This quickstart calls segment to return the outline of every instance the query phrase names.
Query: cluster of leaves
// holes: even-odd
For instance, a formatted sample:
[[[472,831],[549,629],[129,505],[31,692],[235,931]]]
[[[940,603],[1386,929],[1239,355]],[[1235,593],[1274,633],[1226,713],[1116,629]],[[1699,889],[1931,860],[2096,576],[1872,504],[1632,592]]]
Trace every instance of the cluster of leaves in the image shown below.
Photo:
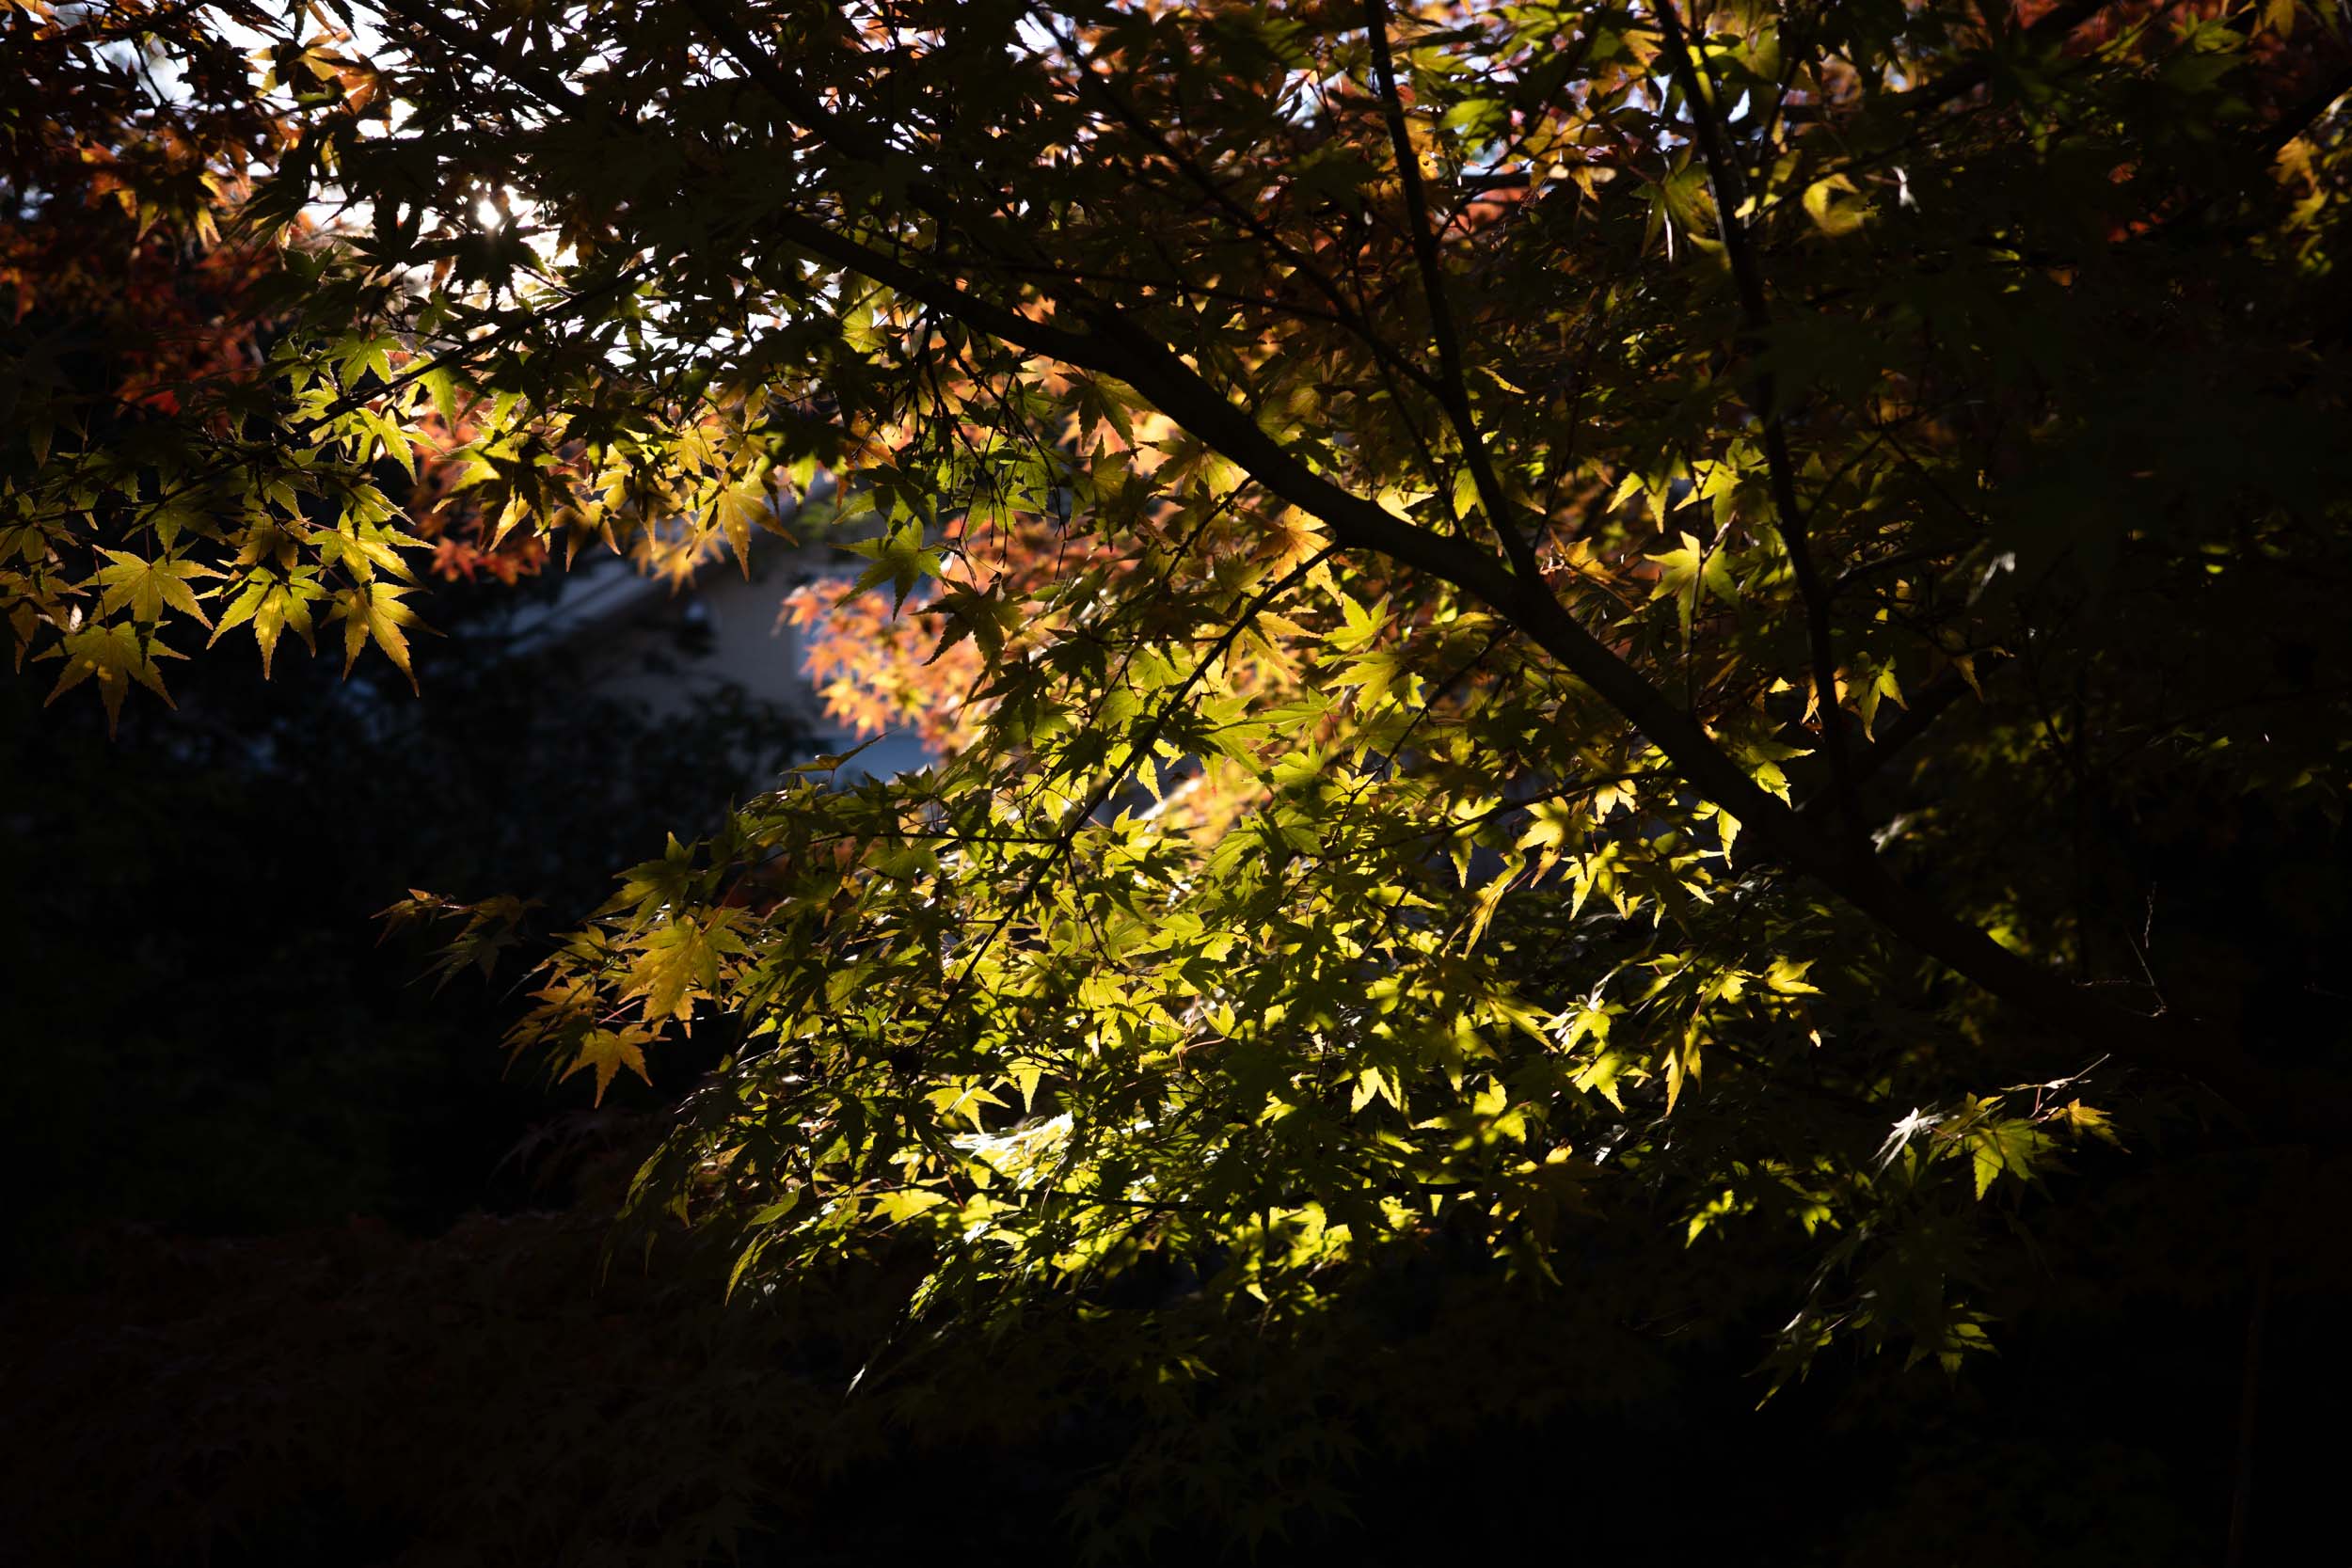
[[[250,632],[266,672],[285,631],[311,644],[320,626],[341,622],[346,670],[371,645],[406,673],[418,557],[430,546],[444,576],[487,568],[504,580],[534,566],[544,546],[508,537],[527,516],[578,548],[596,538],[681,578],[723,539],[739,554],[774,512],[771,491],[739,473],[747,455],[775,456],[777,443],[749,440],[742,418],[663,416],[651,441],[594,416],[573,423],[454,372],[460,362],[513,346],[548,302],[468,292],[477,267],[532,266],[532,251],[511,232],[484,248],[446,226],[420,237],[414,203],[403,227],[398,198],[376,203],[373,244],[310,190],[342,157],[392,151],[365,134],[389,122],[397,103],[343,33],[294,38],[254,55],[242,45],[275,38],[279,21],[259,7],[128,6],[89,14],[15,7],[4,21],[32,64],[30,91],[11,120],[12,250],[7,273],[18,315],[7,383],[13,417],[0,542],[0,604],[13,630],[15,662],[61,660],[54,696],[92,681],[112,716],[135,685],[168,700],[161,661],[185,656],[166,634]],[[93,379],[67,360],[110,350],[135,367],[129,380]],[[459,279],[417,318],[410,268]],[[421,487],[405,515],[381,486],[392,467]],[[575,304],[583,310],[627,298],[618,279],[605,278]],[[181,344],[150,340],[178,316],[197,317]],[[38,313],[53,298],[69,306],[61,325]],[[792,468],[805,483],[816,461],[803,454]]]
[[[11,458],[1,592],[26,648],[119,697],[213,593],[263,647],[325,612],[406,668],[403,574],[423,546],[369,476],[437,409],[491,534],[608,544],[680,573],[834,471],[868,529],[866,585],[921,600],[943,631],[938,767],[847,789],[806,776],[646,865],[548,961],[512,1044],[604,1086],[697,1028],[724,1053],[638,1189],[644,1207],[741,1229],[739,1282],[872,1255],[906,1262],[910,1323],[961,1328],[1174,1268],[1212,1318],[1290,1323],[1442,1233],[1541,1289],[1613,1213],[1661,1214],[1692,1243],[1746,1226],[1821,1253],[1779,1351],[1791,1373],[1842,1335],[1952,1365],[1988,1340],[1969,1283],[2010,1211],[2118,1109],[2225,1103],[2268,1126],[2339,1117],[2342,1041],[2255,1030],[2184,953],[2212,927],[2162,915],[2151,814],[2180,803],[2336,854],[2347,772],[2345,582],[2345,53],[2329,19],[2288,6],[1440,5],[504,4],[372,0],[323,40],[261,16],[289,141],[241,217],[278,240],[298,317],[249,383],[132,441],[84,419]],[[844,707],[906,711],[914,645],[897,633]],[[404,913],[459,917],[458,960],[495,947],[506,911],[419,898]],[[153,11],[147,33],[167,55],[208,39],[213,14]],[[298,244],[290,226],[324,203],[348,227]]]
[[[253,98],[246,57],[210,39],[195,39],[170,63],[193,89],[182,111],[159,103],[136,16],[87,18],[71,42],[45,9],[13,7],[0,16],[0,34],[26,66],[0,121],[0,197],[8,210],[0,239],[0,312],[7,320],[0,411],[10,428],[0,537],[0,604],[10,625],[15,663],[77,638],[60,691],[97,674],[112,713],[132,681],[163,690],[153,650],[136,631],[170,611],[201,619],[193,589],[220,573],[204,562],[133,553],[130,538],[81,536],[69,562],[19,503],[44,467],[81,441],[136,446],[184,417],[211,423],[217,400],[252,381],[259,369],[258,302],[275,267],[274,246],[246,238],[224,242],[219,217],[244,193],[246,170],[271,159],[289,129]],[[73,602],[87,598],[95,614],[76,614]]]

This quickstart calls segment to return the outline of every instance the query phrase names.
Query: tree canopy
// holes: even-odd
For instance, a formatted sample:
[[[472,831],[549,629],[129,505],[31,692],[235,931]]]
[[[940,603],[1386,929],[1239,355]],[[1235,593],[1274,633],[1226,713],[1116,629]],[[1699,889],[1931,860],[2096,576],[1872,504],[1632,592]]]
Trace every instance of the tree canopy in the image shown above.
[[[18,219],[115,225],[109,243],[239,259],[236,353],[174,357],[135,385],[77,370],[100,327],[44,314],[39,264],[13,256],[0,591],[23,668],[116,708],[199,642],[314,641],[407,671],[431,542],[393,495],[428,464],[490,550],[618,548],[682,579],[739,556],[827,474],[841,487],[799,515],[868,562],[847,596],[802,598],[843,713],[922,726],[936,765],[846,788],[816,768],[640,867],[543,962],[511,1047],[600,1093],[691,1032],[723,1047],[636,1198],[737,1238],[739,1289],[856,1257],[899,1271],[910,1336],[1068,1304],[1180,1304],[1192,1320],[1298,1325],[1359,1280],[1435,1249],[1572,1291],[1613,1228],[1767,1235],[1804,1259],[1771,1365],[1784,1381],[1841,1341],[1952,1366],[1994,1342],[1996,1297],[2053,1177],[2201,1141],[2343,1128],[2343,1022],[2320,988],[2345,887],[2347,484],[2347,54],[2335,14],[2281,3],[1413,5],[876,3],[120,5],[16,5],[0,25],[34,90],[2,122]],[[415,895],[394,916],[450,923],[453,969],[517,944],[516,907]],[[1151,1341],[1171,1380],[1215,1371],[1205,1337]],[[58,125],[104,156],[43,157]]]

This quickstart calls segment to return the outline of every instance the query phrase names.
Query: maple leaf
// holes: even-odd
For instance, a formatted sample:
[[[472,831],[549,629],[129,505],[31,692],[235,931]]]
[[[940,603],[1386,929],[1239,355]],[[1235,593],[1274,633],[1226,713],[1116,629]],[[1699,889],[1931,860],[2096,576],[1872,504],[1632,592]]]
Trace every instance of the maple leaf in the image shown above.
[[[941,566],[941,551],[926,545],[920,526],[899,525],[879,539],[855,542],[847,547],[872,562],[843,597],[849,599],[886,581],[893,586],[895,610],[902,609],[908,595],[922,578],[938,576]]]
[[[775,534],[790,543],[793,536],[777,522],[772,499],[756,481],[748,480],[739,484],[721,488],[712,508],[712,519],[727,540],[745,577],[749,577],[752,529],[756,528]]]
[[[589,1031],[558,1081],[564,1082],[583,1069],[593,1070],[595,1077],[594,1103],[598,1105],[620,1069],[626,1068],[649,1085],[650,1081],[644,1054],[644,1046],[655,1037],[651,1032],[633,1025],[616,1029],[597,1027]]]
[[[223,613],[207,647],[236,627],[250,622],[262,657],[264,680],[270,677],[275,650],[282,631],[291,627],[309,646],[314,646],[310,605],[325,597],[327,592],[317,580],[316,568],[304,567],[282,580],[262,568],[251,573],[246,588]]]
[[[359,523],[319,539],[320,559],[329,564],[341,562],[364,582],[379,568],[404,579],[413,579],[414,573],[401,551],[422,549],[424,541],[375,523]]]
[[[160,558],[150,562],[129,552],[108,548],[102,551],[112,563],[98,572],[98,579],[103,588],[100,613],[110,613],[127,606],[135,622],[152,624],[167,604],[211,626],[188,583],[194,579],[222,577],[222,573],[195,561]]]
[[[703,920],[678,919],[659,927],[646,937],[624,994],[644,997],[644,1016],[648,1024],[672,1016],[690,1018],[694,997],[718,986],[720,958],[744,952],[742,940],[732,928],[736,911],[723,910],[710,911]]]
[[[129,685],[135,682],[171,704],[154,659],[156,656],[180,657],[151,637],[142,636],[133,625],[119,624],[92,626],[67,635],[61,646],[65,666],[46,701],[50,703],[87,680],[97,679],[112,735]]]
[[[2078,1098],[2049,1113],[2048,1119],[2064,1123],[2078,1135],[2094,1136],[2119,1148],[2122,1148],[2120,1136],[2107,1114],[2102,1110],[2083,1104]]]
[[[1681,629],[1689,633],[1702,592],[1727,603],[1738,599],[1738,590],[1720,549],[1702,546],[1695,536],[1686,532],[1680,534],[1681,546],[1677,549],[1645,557],[1660,568],[1652,597],[1675,597]]]
[[[400,627],[417,623],[415,613],[398,600],[413,590],[371,580],[336,594],[328,621],[342,620],[345,629],[346,676],[371,638],[416,689],[416,678],[411,667],[408,644]]]

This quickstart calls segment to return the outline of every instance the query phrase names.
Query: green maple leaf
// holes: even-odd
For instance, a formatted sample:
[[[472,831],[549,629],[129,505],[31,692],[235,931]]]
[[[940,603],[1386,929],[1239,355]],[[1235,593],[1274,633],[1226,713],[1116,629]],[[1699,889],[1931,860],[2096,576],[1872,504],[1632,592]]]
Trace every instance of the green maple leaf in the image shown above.
[[[142,638],[134,626],[119,624],[89,626],[66,635],[61,648],[66,666],[46,701],[50,703],[92,677],[98,681],[112,735],[129,685],[135,682],[171,703],[155,662],[155,656],[179,657],[151,638]]]
[[[246,587],[231,603],[214,630],[208,648],[229,631],[250,621],[262,657],[264,679],[269,678],[276,646],[283,630],[291,628],[310,646],[313,641],[313,628],[310,605],[326,596],[326,591],[315,579],[315,568],[302,568],[284,580],[276,579],[265,570],[258,570],[248,578]]]
[[[340,562],[356,577],[364,581],[380,569],[405,579],[414,576],[399,549],[422,547],[422,541],[378,524],[361,523],[320,538],[321,560],[328,564]]]
[[[943,559],[937,549],[925,547],[921,527],[911,524],[896,527],[881,539],[860,541],[846,547],[872,562],[844,596],[845,601],[887,580],[894,589],[894,610],[902,607],[907,596],[922,578],[938,576]]]
[[[1702,592],[1728,604],[1738,599],[1738,590],[1720,550],[1703,546],[1692,534],[1680,533],[1681,548],[1645,557],[1660,568],[1652,597],[1675,597],[1681,628],[1688,633]]]
[[[103,552],[112,563],[99,571],[97,578],[103,588],[102,613],[109,614],[128,605],[135,622],[153,624],[166,605],[190,615],[209,627],[210,624],[188,583],[197,578],[221,577],[221,573],[194,561],[163,559],[149,562],[123,550],[106,549]]]
[[[1981,1200],[2003,1175],[2010,1176],[2022,1184],[2030,1184],[2054,1149],[2051,1138],[2026,1119],[1988,1115],[1968,1127],[1963,1136],[1971,1157],[1976,1196]],[[1989,1112],[1994,1101],[1974,1103],[1970,1109]]]

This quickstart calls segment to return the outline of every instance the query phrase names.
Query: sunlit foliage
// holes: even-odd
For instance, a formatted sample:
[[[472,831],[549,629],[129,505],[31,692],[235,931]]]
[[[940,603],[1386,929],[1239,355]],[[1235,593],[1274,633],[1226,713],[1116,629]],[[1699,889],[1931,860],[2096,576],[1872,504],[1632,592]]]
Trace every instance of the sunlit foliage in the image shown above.
[[[926,1330],[1160,1279],[1200,1318],[1293,1323],[1390,1259],[1463,1244],[1534,1290],[1566,1289],[1597,1227],[1770,1229],[1817,1262],[1775,1354],[1784,1376],[1841,1338],[1955,1367],[1993,1332],[1970,1284],[2054,1172],[2168,1117],[2340,1126],[2339,1037],[2286,1028],[2225,964],[2230,911],[2169,904],[2157,854],[2199,822],[2333,848],[2346,776],[2345,116],[2339,22],[2295,6],[1598,5],[452,4],[370,0],[326,32],[262,7],[16,8],[4,25],[54,72],[176,71],[151,115],[265,119],[272,146],[192,143],[278,283],[283,324],[243,373],[61,401],[21,367],[0,499],[0,595],[26,667],[116,704],[199,641],[313,639],[406,667],[426,540],[384,486],[435,451],[500,542],[621,548],[682,578],[836,478],[819,523],[866,560],[829,648],[832,700],[855,720],[922,724],[937,766],[850,788],[811,771],[645,865],[538,971],[513,1048],[601,1091],[691,1029],[727,1049],[637,1189],[643,1208],[739,1232],[739,1286],[859,1255],[906,1269],[909,1322]],[[515,942],[513,909],[417,898],[401,915],[453,918],[458,965]],[[122,160],[124,210],[173,222],[183,168]],[[232,38],[265,74],[218,69]]]

